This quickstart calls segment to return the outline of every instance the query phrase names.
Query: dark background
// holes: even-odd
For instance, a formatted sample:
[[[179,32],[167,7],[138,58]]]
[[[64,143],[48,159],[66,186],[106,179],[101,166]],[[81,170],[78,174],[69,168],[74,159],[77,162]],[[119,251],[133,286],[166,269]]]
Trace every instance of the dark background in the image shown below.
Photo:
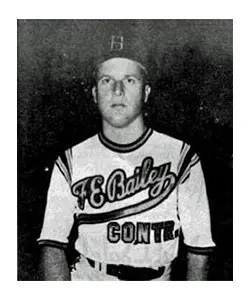
[[[155,66],[152,87],[153,91],[147,109],[147,121],[149,125],[158,130],[194,145],[200,156],[206,180],[211,212],[213,238],[217,245],[217,250],[213,260],[211,280],[233,280],[232,264],[233,235],[232,180],[233,166],[232,159],[233,69],[233,20],[17,20],[18,58],[18,170],[18,280],[36,280],[36,273],[38,258],[38,252],[36,241],[40,233],[46,201],[46,195],[54,159],[61,151],[93,135],[99,129],[100,119],[92,102],[91,93],[90,60],[98,49],[104,32],[115,26],[131,27],[144,42],[154,48]]]

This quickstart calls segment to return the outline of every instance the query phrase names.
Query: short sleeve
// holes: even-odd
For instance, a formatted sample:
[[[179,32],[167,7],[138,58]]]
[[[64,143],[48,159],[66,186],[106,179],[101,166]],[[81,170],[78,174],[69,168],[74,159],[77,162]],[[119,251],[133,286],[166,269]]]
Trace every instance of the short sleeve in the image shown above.
[[[207,197],[206,186],[204,176],[198,155],[193,152],[190,148],[186,155],[189,161],[186,165],[181,177],[178,188],[178,211],[182,230],[184,238],[184,242],[187,247],[188,251],[199,254],[207,254],[214,251],[215,244],[212,239],[210,214],[208,198]]]
[[[68,238],[72,227],[74,222],[75,199],[71,193],[70,174],[60,158],[59,157],[55,164],[53,169],[49,188],[47,197],[47,201],[43,225],[40,236],[38,240],[38,245],[45,245],[57,247],[62,248],[66,248],[68,245]]]

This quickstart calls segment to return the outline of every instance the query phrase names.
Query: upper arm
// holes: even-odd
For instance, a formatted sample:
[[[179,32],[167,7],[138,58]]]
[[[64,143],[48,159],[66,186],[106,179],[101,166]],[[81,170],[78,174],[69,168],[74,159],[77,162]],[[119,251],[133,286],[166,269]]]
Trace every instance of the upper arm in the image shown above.
[[[190,146],[185,154],[186,158],[189,154],[188,162],[183,173],[181,180],[178,187],[178,208],[181,226],[184,238],[184,243],[186,244],[189,251],[198,254],[205,254],[211,252],[215,245],[212,239],[210,213],[205,181],[200,161],[198,155],[194,153]]]
[[[63,248],[66,248],[68,243],[68,237],[74,221],[74,212],[76,205],[75,200],[71,192],[70,171],[67,175],[67,170],[66,166],[62,164],[62,160],[58,159],[55,164],[53,170],[47,197],[47,201],[43,224],[41,234],[38,240],[39,245],[45,245]]]

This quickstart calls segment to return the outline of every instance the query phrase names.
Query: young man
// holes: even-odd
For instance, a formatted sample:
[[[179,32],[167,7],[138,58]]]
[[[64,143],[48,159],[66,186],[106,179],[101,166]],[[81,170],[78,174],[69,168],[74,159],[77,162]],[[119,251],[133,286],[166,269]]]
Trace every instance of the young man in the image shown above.
[[[53,170],[48,196],[43,228],[38,242],[41,247],[41,273],[44,280],[170,280],[171,265],[178,253],[179,236],[182,231],[187,249],[187,280],[207,280],[208,255],[215,246],[211,236],[209,209],[204,179],[199,159],[190,146],[180,141],[146,127],[143,119],[142,108],[148,100],[151,90],[147,82],[148,72],[146,63],[141,59],[136,52],[127,47],[125,37],[111,37],[110,47],[106,55],[98,63],[96,75],[96,84],[91,92],[102,117],[102,131],[89,139],[66,151],[64,157],[58,157]],[[78,237],[74,245],[80,256],[73,269],[70,273],[64,250],[68,247],[68,238],[74,222],[78,227]]]

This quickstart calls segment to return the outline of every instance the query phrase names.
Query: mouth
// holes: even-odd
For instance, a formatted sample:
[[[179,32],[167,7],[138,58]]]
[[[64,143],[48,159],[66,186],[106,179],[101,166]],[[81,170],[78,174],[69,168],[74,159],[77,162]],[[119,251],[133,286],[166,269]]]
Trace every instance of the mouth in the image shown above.
[[[111,107],[114,108],[125,108],[125,104],[119,103],[114,103],[116,104],[112,104]]]
[[[125,104],[121,103],[115,103],[111,105],[112,107],[121,106],[125,107]]]

